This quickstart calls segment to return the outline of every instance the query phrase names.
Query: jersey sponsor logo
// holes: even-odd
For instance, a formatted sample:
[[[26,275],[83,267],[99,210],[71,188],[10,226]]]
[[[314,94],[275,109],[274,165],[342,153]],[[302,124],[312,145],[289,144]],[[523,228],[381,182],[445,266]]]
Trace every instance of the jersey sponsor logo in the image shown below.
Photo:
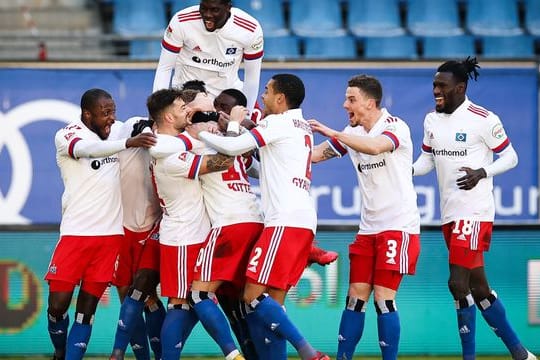
[[[384,167],[386,164],[385,159],[381,160],[381,161],[373,163],[361,164],[359,163],[357,167],[358,171],[361,173],[364,171],[368,170],[372,170]]]
[[[467,136],[467,134],[465,133],[456,133],[455,136],[455,141],[462,142],[466,142]]]
[[[459,150],[436,149],[435,149],[432,149],[432,154],[435,156],[455,157],[466,157],[467,155],[467,149]]]
[[[39,121],[48,120],[58,121],[68,124],[80,116],[80,109],[75,105],[66,101],[54,100],[36,100],[19,105],[5,113],[0,112],[0,122],[2,129],[0,133],[0,149],[6,148],[11,156],[7,157],[12,160],[12,178],[18,181],[11,181],[5,195],[0,188],[0,214],[2,214],[2,223],[19,224],[27,224],[31,221],[20,214],[26,203],[32,187],[34,173],[31,153],[26,140],[21,130],[25,126]]]
[[[91,163],[91,168],[95,170],[97,170],[103,166],[107,164],[113,164],[118,162],[120,160],[115,156],[111,156],[98,160],[93,160]]]
[[[237,48],[233,47],[229,48],[227,48],[225,52],[226,55],[235,55],[237,51]]]
[[[217,66],[221,68],[227,68],[233,66],[236,62],[233,60],[227,62],[223,62],[218,60],[214,58],[209,59],[205,58],[201,58],[197,56],[192,56],[192,61],[196,63],[208,64]]]
[[[501,123],[497,123],[497,124],[493,126],[492,131],[492,136],[497,139],[502,139],[507,136],[506,135],[503,127]]]

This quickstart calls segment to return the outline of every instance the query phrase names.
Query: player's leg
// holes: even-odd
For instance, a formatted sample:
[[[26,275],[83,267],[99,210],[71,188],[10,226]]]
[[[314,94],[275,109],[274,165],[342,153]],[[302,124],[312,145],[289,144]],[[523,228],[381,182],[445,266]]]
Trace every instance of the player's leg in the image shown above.
[[[89,282],[83,281],[77,298],[76,311],[74,322],[71,328],[67,339],[66,354],[66,360],[82,359],[86,351],[90,339],[94,317],[99,300],[108,286],[108,282]]]
[[[287,339],[295,348],[302,359],[317,359],[324,355],[315,351],[290,320],[281,306],[289,286],[297,283],[307,263],[307,259],[313,238],[313,233],[307,229],[276,227],[270,227],[264,229],[259,239],[253,248],[246,274],[248,280],[244,293],[244,300],[249,304],[260,321],[281,336]],[[268,296],[267,289],[272,289],[272,296]],[[291,263],[291,257],[297,260]]]
[[[48,320],[48,330],[51,341],[55,350],[53,358],[59,360],[65,358],[66,347],[69,324],[69,318],[68,311],[72,298],[75,285],[73,283],[51,280],[49,283],[49,290],[47,316]]]
[[[357,235],[354,242],[349,247],[349,284],[348,295],[346,299],[345,308],[342,313],[339,329],[338,342],[337,359],[352,359],[355,349],[363,334],[365,317],[366,304],[371,293],[375,266],[375,236],[365,235]]]
[[[149,340],[150,346],[154,354],[155,359],[161,359],[161,329],[166,315],[166,311],[162,302],[156,293],[155,288],[153,293],[145,304],[144,311],[146,330]]]
[[[151,269],[139,269],[136,274],[134,281],[122,303],[120,310],[119,318],[116,332],[113,350],[110,358],[118,359],[122,359],[125,353],[128,344],[134,336],[137,331],[146,339],[146,329],[142,315],[145,304],[151,294],[155,293],[155,289],[159,282],[159,273]]]
[[[161,331],[162,356],[161,360],[177,360],[180,358],[183,347],[192,330],[198,321],[196,313],[187,303],[185,299],[169,298],[169,302],[167,306],[167,311]]]
[[[317,246],[317,242],[314,240],[310,250],[310,253],[308,259],[308,266],[315,263],[319,265],[324,266],[329,264],[333,262],[337,259],[339,255],[337,252],[323,249],[323,248]]]
[[[513,359],[518,360],[524,360],[528,358],[529,353],[521,343],[517,335],[513,329],[507,317],[503,303],[494,291],[490,289],[485,272],[485,268],[482,266],[471,270],[471,274],[470,281],[472,294],[477,306],[480,310],[483,317],[488,324],[501,339],[511,354]]]

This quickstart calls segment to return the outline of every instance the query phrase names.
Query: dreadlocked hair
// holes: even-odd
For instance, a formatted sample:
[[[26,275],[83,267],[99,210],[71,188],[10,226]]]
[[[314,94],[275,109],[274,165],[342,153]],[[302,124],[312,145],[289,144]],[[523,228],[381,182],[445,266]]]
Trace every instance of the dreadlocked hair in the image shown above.
[[[457,61],[453,60],[448,61],[439,66],[437,70],[439,72],[451,72],[456,79],[462,82],[467,83],[469,78],[476,81],[479,75],[478,69],[480,68],[476,57],[472,57],[468,56],[467,58],[461,61]]]

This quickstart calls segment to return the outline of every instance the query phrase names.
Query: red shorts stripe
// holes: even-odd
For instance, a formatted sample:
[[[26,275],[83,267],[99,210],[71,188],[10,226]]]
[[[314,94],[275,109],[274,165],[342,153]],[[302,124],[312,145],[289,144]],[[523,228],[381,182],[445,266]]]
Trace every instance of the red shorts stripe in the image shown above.
[[[172,246],[160,244],[160,271],[161,295],[170,298],[186,299],[194,277],[194,269],[202,243],[183,246]]]

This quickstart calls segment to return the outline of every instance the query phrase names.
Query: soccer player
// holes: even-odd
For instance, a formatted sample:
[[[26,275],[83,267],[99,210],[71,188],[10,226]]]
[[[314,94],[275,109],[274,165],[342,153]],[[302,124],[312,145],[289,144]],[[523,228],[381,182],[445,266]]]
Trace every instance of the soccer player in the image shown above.
[[[189,80],[201,80],[205,82],[207,91],[212,97],[216,97],[222,90],[233,87],[242,90],[247,97],[248,110],[253,111],[257,97],[263,53],[263,34],[261,26],[256,19],[240,9],[231,6],[231,0],[202,0],[199,6],[192,6],[179,11],[172,18],[164,34],[161,53],[154,80],[153,91],[169,87],[173,70],[172,87],[178,87]],[[240,80],[238,76],[239,65],[244,60],[244,82]]]
[[[56,133],[55,140],[57,161],[65,187],[62,199],[62,219],[60,227],[60,237],[53,254],[45,277],[49,285],[48,308],[48,328],[51,340],[55,349],[54,358],[81,359],[85,353],[90,337],[95,312],[100,298],[110,282],[114,280],[114,271],[123,235],[120,184],[120,169],[117,153],[127,148],[136,147],[151,147],[155,142],[155,136],[151,134],[142,134],[126,139],[107,141],[116,118],[116,110],[115,103],[110,94],[101,89],[89,89],[81,96],[81,119],[68,125]],[[68,336],[69,318],[67,313],[76,284],[80,284],[74,321]]]
[[[194,269],[200,249],[210,229],[210,222],[204,205],[201,187],[198,177],[211,172],[227,170],[232,164],[233,158],[219,154],[211,155],[196,155],[187,151],[156,158],[152,148],[149,153],[154,157],[152,164],[152,173],[163,212],[163,216],[160,225],[160,270],[162,295],[169,298],[168,309],[161,333],[162,343],[162,359],[167,360],[178,359],[184,343],[197,321],[197,316],[186,301],[194,275]],[[183,92],[172,89],[163,89],[154,93],[148,98],[147,105],[150,116],[155,121],[157,134],[177,137],[189,125],[188,110]],[[223,349],[226,360],[236,360],[243,359],[231,338],[231,346]]]
[[[466,95],[469,78],[477,80],[479,66],[476,59],[469,57],[462,61],[447,61],[439,66],[433,80],[433,95],[435,99],[435,111],[428,113],[424,121],[424,135],[421,154],[414,164],[414,175],[423,175],[435,168],[439,184],[442,225],[442,232],[449,251],[449,265],[450,273],[448,285],[456,305],[458,329],[461,340],[463,360],[475,359],[476,308],[480,310],[481,315],[508,349],[514,360],[537,359],[521,343],[508,321],[502,301],[490,287],[485,271],[484,252],[489,250],[495,211],[493,195],[493,177],[516,166],[518,157],[509,140],[499,117],[490,111],[470,101]],[[494,152],[498,159],[492,160]]]
[[[149,257],[150,249],[156,245],[156,241],[150,236],[161,216],[161,209],[151,181],[150,170],[150,156],[147,149],[141,148],[132,148],[119,153],[123,215],[124,238],[120,253],[116,278],[113,284],[117,286],[122,305],[120,311],[119,320],[111,357],[115,359],[123,359],[127,345],[130,342],[136,359],[140,360],[149,359],[149,354],[147,334],[156,359],[161,358],[160,330],[165,316],[165,308],[156,293],[155,288],[159,280],[158,253]],[[133,117],[118,126],[111,136],[120,139],[135,135],[141,132],[143,128],[151,124],[147,118]],[[141,291],[141,283],[146,279],[152,283],[147,291]],[[149,294],[149,299],[145,303],[145,299],[140,297],[142,293]],[[143,309],[146,317],[146,324],[142,316]],[[137,283],[133,284],[133,279],[137,277]]]
[[[349,125],[342,131],[336,131],[315,120],[309,120],[313,130],[327,136],[329,140],[315,147],[312,160],[318,162],[349,153],[357,174],[361,197],[361,212],[359,230],[354,242],[349,246],[350,272],[348,293],[339,328],[337,360],[353,359],[355,348],[363,333],[367,301],[373,291],[382,360],[397,360],[400,331],[400,323],[395,298],[404,274],[414,274],[420,247],[420,220],[411,173],[413,147],[409,129],[406,123],[380,106],[383,94],[382,86],[376,78],[366,75],[358,75],[349,79],[343,106],[349,115]],[[400,198],[399,206],[394,202]]]
[[[306,265],[316,227],[316,212],[309,191],[311,176],[312,131],[308,123],[303,117],[300,107],[305,95],[304,83],[293,74],[276,74],[266,85],[262,98],[267,116],[257,127],[237,137],[223,137],[203,131],[198,134],[200,138],[219,152],[233,156],[239,155],[258,147],[261,159],[260,177],[261,199],[264,216],[264,229],[253,248],[246,272],[247,282],[244,291],[244,301],[250,305],[253,312],[247,316],[250,323],[250,331],[262,326],[271,333],[281,355],[271,357],[275,359],[286,359],[286,352],[279,339],[287,339],[296,349],[302,359],[330,359],[327,355],[322,354],[314,349],[299,332],[289,319],[282,307],[288,289],[297,283]]]

